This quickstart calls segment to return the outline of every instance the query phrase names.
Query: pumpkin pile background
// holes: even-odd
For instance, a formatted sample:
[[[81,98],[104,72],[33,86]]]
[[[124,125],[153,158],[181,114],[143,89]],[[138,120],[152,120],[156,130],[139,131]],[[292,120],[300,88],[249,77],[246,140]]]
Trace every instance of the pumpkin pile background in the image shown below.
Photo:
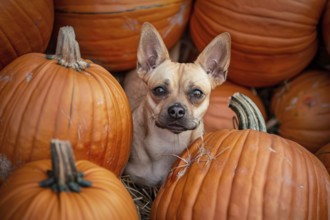
[[[232,110],[228,108],[226,100],[238,90],[251,97],[260,109],[267,123],[268,132],[281,136],[297,143],[319,158],[329,171],[330,155],[330,0],[279,1],[217,0],[159,0],[155,1],[109,0],[57,0],[34,0],[33,4],[16,0],[2,0],[0,4],[0,83],[0,186],[9,172],[31,161],[49,158],[49,152],[44,149],[42,154],[33,157],[32,148],[48,146],[52,138],[71,138],[77,159],[87,159],[114,172],[119,177],[127,159],[132,136],[131,119],[127,99],[120,85],[126,73],[136,66],[136,51],[141,25],[147,21],[154,25],[162,36],[168,48],[179,48],[178,62],[193,62],[201,50],[218,34],[226,31],[230,33],[232,38],[232,59],[226,84],[215,89],[211,96],[209,109],[205,116],[205,127],[207,132],[216,130],[237,128]],[[71,26],[75,29],[76,39],[80,46],[81,57],[94,68],[102,72],[94,82],[80,83],[72,77],[67,77],[67,91],[71,90],[74,81],[82,94],[76,96],[84,102],[83,94],[87,91],[86,100],[88,104],[84,105],[77,103],[71,108],[67,105],[66,113],[72,111],[75,116],[72,127],[67,128],[67,121],[53,104],[59,106],[61,101],[67,104],[71,102],[56,94],[58,86],[53,82],[51,73],[60,70],[45,69],[46,64],[39,64],[46,54],[55,54],[57,40],[59,29],[64,26]],[[79,114],[89,115],[87,132],[90,138],[76,139],[80,128]],[[108,156],[101,155],[99,146],[115,148],[110,142],[122,146],[123,152],[107,152]],[[49,75],[32,88],[28,87],[31,77],[38,76],[37,72]],[[88,83],[96,84],[106,80],[109,87],[101,86],[98,91],[86,90]],[[109,109],[99,109],[100,96],[105,97]],[[59,121],[44,119],[51,111],[59,117]],[[105,127],[112,131],[103,136],[102,131]],[[109,121],[92,117],[101,114]],[[53,94],[46,90],[49,85],[53,85]],[[47,95],[53,98],[57,96],[58,103],[53,102]],[[91,149],[91,153],[80,149]]]

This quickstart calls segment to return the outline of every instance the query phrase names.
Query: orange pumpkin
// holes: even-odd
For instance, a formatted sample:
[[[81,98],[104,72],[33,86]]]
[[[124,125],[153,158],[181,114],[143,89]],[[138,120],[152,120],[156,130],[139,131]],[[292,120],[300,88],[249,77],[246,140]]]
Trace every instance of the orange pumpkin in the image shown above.
[[[216,132],[206,133],[203,138],[197,140],[183,153],[172,167],[172,171],[157,195],[152,207],[151,219],[155,220],[166,219],[253,219],[330,219],[330,177],[321,162],[312,154],[295,142],[268,133],[249,129],[244,130],[224,129]],[[250,111],[245,116],[251,116]]]
[[[48,44],[52,31],[54,19],[54,8],[52,0],[39,0],[29,1],[7,0],[2,0],[0,6],[1,15],[0,20],[0,69],[1,69],[19,56],[31,52],[44,52]]]
[[[204,127],[206,132],[215,131],[220,129],[229,128],[235,128],[235,124],[234,120],[235,114],[228,106],[228,101],[230,96],[232,96],[235,92],[239,92],[251,98],[253,102],[257,105],[263,116],[266,120],[267,116],[266,111],[262,101],[257,94],[253,93],[253,91],[245,87],[244,87],[228,81],[223,84],[215,88],[212,92],[210,97],[210,101],[208,109],[204,117]]]
[[[44,54],[32,53],[19,57],[0,72],[0,128],[0,154],[5,155],[12,163],[16,167],[26,162],[35,160],[46,159],[50,157],[48,146],[51,139],[55,138],[71,140],[77,159],[86,159],[112,170],[116,175],[120,174],[128,159],[132,137],[132,119],[128,100],[122,88],[113,76],[99,65],[80,59],[79,51],[72,27],[65,27],[60,30],[57,55],[48,57]]]
[[[134,68],[136,64],[136,55],[140,29],[143,23],[147,21],[153,24],[161,34],[167,47],[171,47],[178,41],[184,30],[189,17],[191,5],[191,0],[168,0],[142,1],[122,0],[118,1],[106,0],[59,0],[55,2],[55,30],[60,27],[66,25],[74,26],[77,35],[77,39],[80,44],[83,57],[87,58],[111,71],[121,71]]]
[[[322,24],[322,30],[324,42],[327,50],[328,54],[330,54],[330,1],[328,1],[323,17]]]
[[[133,220],[138,219],[137,211],[133,201],[125,187],[117,177],[110,171],[88,161],[80,160],[75,163],[72,153],[65,142],[53,141],[52,161],[48,160],[43,160],[27,163],[17,170],[13,172],[0,189],[0,211],[2,220],[29,219],[66,220],[71,220],[75,219],[84,220],[96,219],[100,220],[104,219]]]
[[[326,1],[322,0],[311,1],[307,0],[300,1],[274,0],[265,1],[261,0],[250,1],[234,0],[230,1],[224,0],[196,0],[194,11],[191,18],[190,23],[191,36],[198,49],[201,50],[218,34],[225,31],[230,33],[232,38],[232,44],[231,63],[228,76],[232,81],[242,85],[254,87],[263,87],[277,84],[282,81],[298,74],[308,65],[313,58],[317,50],[317,34],[316,27],[318,23]]]
[[[330,141],[329,143],[319,149],[315,154],[321,161],[325,166],[329,174],[330,174]]]
[[[308,70],[275,91],[271,101],[271,110],[279,124],[278,133],[282,136],[297,142],[312,152],[316,152],[319,148],[330,141],[330,73],[325,71],[317,70]]]

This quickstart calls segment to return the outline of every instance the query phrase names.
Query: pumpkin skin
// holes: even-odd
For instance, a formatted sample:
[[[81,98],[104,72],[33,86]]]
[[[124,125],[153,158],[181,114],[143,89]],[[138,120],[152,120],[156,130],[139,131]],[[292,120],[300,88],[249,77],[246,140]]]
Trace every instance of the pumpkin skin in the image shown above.
[[[319,149],[315,154],[318,158],[325,166],[329,174],[330,174],[330,141],[329,143]]]
[[[74,219],[88,220],[93,219],[120,219],[124,220],[129,219],[138,219],[137,212],[133,201],[125,187],[113,173],[88,161],[80,161],[76,162],[77,169],[85,173],[84,178],[92,183],[92,187],[82,188],[81,193],[67,192],[56,193],[48,188],[43,188],[39,186],[39,182],[47,178],[46,172],[52,168],[50,160],[41,160],[28,163],[13,172],[0,189],[0,211],[2,220],[27,219],[52,219],[56,220],[61,219],[65,220]]]
[[[45,54],[35,53],[29,53],[18,58],[4,68],[0,73],[0,121],[0,154],[4,154],[11,162],[13,166],[17,167],[26,162],[50,158],[49,143],[52,138],[62,139],[71,141],[77,159],[81,160],[86,159],[111,170],[117,175],[121,173],[128,159],[132,140],[132,119],[128,100],[122,88],[117,81],[107,70],[96,64],[89,62],[89,67],[84,70],[79,71],[59,65],[56,60],[47,59]]]
[[[194,11],[190,20],[190,28],[192,38],[198,49],[202,50],[217,34],[225,31],[230,33],[232,38],[232,42],[231,63],[228,76],[231,81],[243,85],[253,87],[263,87],[275,85],[300,73],[310,62],[313,58],[317,50],[317,33],[316,28],[326,1],[322,0],[311,1],[307,0],[303,1],[299,1],[299,5],[296,1],[276,0],[267,1],[259,0],[255,1],[241,0],[228,1],[224,0],[196,0]]]
[[[191,0],[172,0],[140,1],[122,0],[118,1],[106,0],[86,0],[82,1],[74,0],[59,0],[55,2],[55,30],[62,26],[69,25],[74,27],[83,57],[101,65],[111,71],[122,71],[131,69],[136,66],[136,56],[139,36],[142,25],[145,21],[152,23],[161,34],[167,47],[170,48],[177,42],[185,29],[190,14]]]
[[[1,69],[19,56],[27,53],[36,52],[44,52],[50,39],[53,27],[54,17],[54,6],[52,0],[19,1],[17,0],[2,0],[0,6],[1,15],[0,18],[0,69]]]
[[[273,113],[279,124],[278,133],[282,136],[297,142],[309,150],[314,153],[322,146],[330,142],[330,95],[330,76],[329,72],[316,70],[310,70],[304,72],[300,75],[275,91],[271,101],[271,110]]]
[[[326,170],[319,160],[312,154],[295,142],[283,138],[279,136],[253,130],[233,130],[225,129],[220,131],[208,133],[203,138],[196,141],[181,155],[179,160],[173,166],[173,170],[160,190],[153,204],[152,211],[152,219],[252,219],[329,219],[330,205],[330,178]]]
[[[212,92],[210,96],[210,100],[208,109],[204,117],[204,128],[206,132],[216,131],[217,130],[227,128],[234,128],[234,124],[233,119],[236,114],[228,107],[228,103],[229,97],[233,95],[235,92],[239,92],[251,98],[253,102],[257,105],[262,114],[265,120],[267,118],[266,111],[261,99],[249,89],[231,82],[227,81],[226,82],[212,90]]]
[[[330,1],[328,1],[323,17],[322,24],[322,30],[323,38],[328,54],[330,54]]]

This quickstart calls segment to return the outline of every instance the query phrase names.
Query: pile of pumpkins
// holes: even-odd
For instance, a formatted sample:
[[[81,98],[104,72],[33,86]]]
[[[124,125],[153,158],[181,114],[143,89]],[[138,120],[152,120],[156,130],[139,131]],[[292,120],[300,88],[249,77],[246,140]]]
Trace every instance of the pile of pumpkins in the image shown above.
[[[219,33],[226,31],[232,35],[232,57],[227,82],[213,90],[209,108],[204,118],[206,134],[203,138],[195,141],[178,159],[156,198],[152,210],[151,219],[307,219],[330,219],[330,211],[330,160],[330,0],[300,1],[191,0],[157,0],[153,1],[109,0],[46,0],[25,1],[3,0],[0,5],[2,13],[0,17],[0,158],[0,219],[139,219],[138,214],[131,197],[119,179],[128,160],[132,138],[132,118],[127,98],[118,79],[136,66],[136,51],[141,25],[147,20],[158,29],[169,49],[179,42],[183,42],[190,47],[189,62]],[[240,92],[251,98],[260,110],[270,129],[276,129],[276,134],[250,130],[237,130],[234,113],[228,106],[228,98],[236,92]],[[55,160],[65,162],[78,160],[65,172],[78,173],[73,179],[84,182],[81,177],[91,182],[92,187],[82,187],[80,192],[72,192],[71,187],[60,190],[40,187],[40,181],[53,181]],[[70,141],[75,159],[63,159],[56,150],[50,150],[50,142],[55,139]]]

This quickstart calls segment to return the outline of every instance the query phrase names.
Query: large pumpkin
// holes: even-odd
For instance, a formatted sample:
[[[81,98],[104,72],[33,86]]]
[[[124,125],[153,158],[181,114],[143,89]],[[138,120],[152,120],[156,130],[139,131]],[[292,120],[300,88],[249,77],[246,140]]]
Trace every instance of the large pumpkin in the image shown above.
[[[30,1],[8,0],[1,0],[0,9],[1,13],[0,20],[0,69],[1,69],[19,56],[31,52],[44,52],[48,44],[52,32],[54,19],[54,9],[52,0],[38,0]]]
[[[271,101],[271,109],[278,123],[278,133],[282,136],[297,142],[312,152],[313,152],[330,141],[330,73],[325,71],[315,70],[309,70],[275,90],[274,94]]]
[[[76,33],[78,42],[80,42],[82,56],[95,62],[112,71],[120,71],[134,68],[136,64],[136,55],[140,29],[143,23],[147,21],[153,24],[161,34],[167,47],[171,47],[177,42],[184,30],[189,17],[191,5],[191,0],[145,0],[141,1],[123,0],[116,1],[110,0],[57,0],[55,3],[55,30],[62,26],[67,25],[74,26]]]
[[[257,0],[253,1],[245,0],[196,0],[194,11],[190,21],[191,36],[198,49],[201,50],[218,34],[225,31],[230,33],[232,38],[232,52],[229,79],[237,83],[248,86],[259,87],[274,85],[299,73],[308,65],[315,55],[317,48],[317,33],[316,28],[326,2],[325,0],[316,0],[312,1],[308,0],[299,1],[275,0]]]
[[[169,175],[165,183],[161,188],[153,204],[151,219],[186,219],[237,219],[242,220],[269,219],[317,219],[321,220],[330,218],[330,177],[321,162],[312,154],[295,142],[267,133],[249,129],[244,130],[225,129],[205,134],[203,138],[196,140],[180,157],[172,167],[172,171]],[[247,116],[252,115],[248,112]]]
[[[329,174],[330,174],[330,141],[329,143],[319,149],[315,154],[319,159],[325,166]]]
[[[132,137],[132,123],[131,114],[127,98],[122,88],[116,80],[110,73],[100,66],[93,63],[81,60],[77,43],[74,39],[74,32],[69,26],[61,29],[60,34],[57,55],[48,57],[44,54],[38,53],[32,53],[21,56],[3,69],[0,73],[0,129],[0,153],[6,156],[16,167],[25,162],[50,158],[48,147],[51,138],[68,139],[73,145],[77,159],[86,159],[110,169],[119,176],[128,159]]]
[[[137,220],[138,217],[136,208],[132,199],[122,183],[113,173],[88,161],[82,160],[75,162],[72,153],[69,149],[66,142],[54,141],[53,144],[52,160],[43,160],[31,162],[25,165],[13,172],[0,189],[0,211],[2,220],[38,219],[57,220],[72,220],[76,219],[83,220],[89,220],[93,219],[102,220],[116,219],[121,220]]]
[[[235,92],[239,92],[251,98],[253,102],[257,105],[266,121],[267,117],[266,110],[260,97],[251,90],[245,87],[244,87],[228,81],[217,87],[211,92],[210,101],[208,109],[204,117],[204,127],[206,132],[215,131],[220,129],[229,128],[235,128],[235,119],[234,121],[235,114],[228,106],[228,101],[230,96],[232,96]]]
[[[327,51],[330,56],[330,1],[328,1],[323,17],[322,24],[322,32],[324,41],[326,48]]]

